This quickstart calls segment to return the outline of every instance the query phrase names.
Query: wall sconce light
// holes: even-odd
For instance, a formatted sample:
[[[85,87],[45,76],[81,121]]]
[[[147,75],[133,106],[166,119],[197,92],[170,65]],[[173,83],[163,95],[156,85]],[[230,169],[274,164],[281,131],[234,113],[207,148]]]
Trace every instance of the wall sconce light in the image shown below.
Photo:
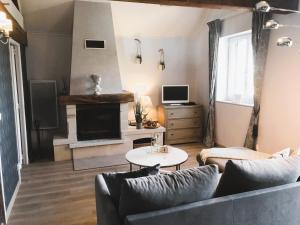
[[[0,39],[1,43],[6,44],[8,43],[9,37],[9,33],[13,30],[12,21],[9,19],[7,19],[6,14],[4,12],[0,11]]]
[[[264,29],[267,29],[276,30],[282,27],[300,28],[300,25],[293,25],[281,24],[277,21],[272,19],[270,20],[268,20],[264,26]]]
[[[141,42],[140,40],[136,38],[137,39],[133,39],[136,41],[136,46],[137,50],[135,60],[135,62],[141,64],[142,62],[141,46]]]
[[[281,24],[277,21],[272,19],[273,20],[268,20],[264,26],[264,29],[276,30],[282,27],[287,27],[300,28],[300,26],[298,25],[289,25]],[[280,37],[277,41],[277,46],[282,47],[292,47],[293,45],[293,40],[289,37]]]
[[[271,5],[266,1],[261,1],[257,3],[255,7],[256,10],[262,12],[267,13],[271,11],[278,11],[285,12],[296,13],[300,13],[300,11],[295,10],[285,9],[273,7],[269,6]]]
[[[165,66],[166,67],[165,65],[164,52],[164,50],[163,49],[159,49],[160,57],[159,68],[161,71],[165,70]]]
[[[291,38],[287,37],[282,37],[278,39],[277,42],[277,46],[282,47],[291,47],[293,46],[293,42]]]
[[[268,20],[264,26],[264,29],[276,29],[274,30],[278,29],[284,25],[281,25],[278,21],[271,19],[273,20]]]

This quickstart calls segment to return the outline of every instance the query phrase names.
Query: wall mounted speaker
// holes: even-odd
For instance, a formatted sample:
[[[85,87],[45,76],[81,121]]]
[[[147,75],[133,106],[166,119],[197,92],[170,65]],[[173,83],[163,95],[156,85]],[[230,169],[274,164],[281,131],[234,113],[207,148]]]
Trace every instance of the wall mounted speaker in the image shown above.
[[[31,106],[32,120],[32,126],[36,129],[54,129],[58,127],[58,116],[57,99],[57,95],[56,80],[31,80],[30,83]]]

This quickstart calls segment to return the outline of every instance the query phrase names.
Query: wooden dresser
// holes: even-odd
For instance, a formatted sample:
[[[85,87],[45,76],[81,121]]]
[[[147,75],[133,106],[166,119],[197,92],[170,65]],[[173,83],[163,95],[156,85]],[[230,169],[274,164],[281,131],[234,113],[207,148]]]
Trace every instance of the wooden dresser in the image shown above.
[[[203,118],[203,109],[201,105],[189,105],[185,106],[183,105],[177,106],[161,105],[158,109],[158,119],[160,124],[166,128],[165,139],[165,144],[174,144],[194,142],[198,142],[202,140]]]

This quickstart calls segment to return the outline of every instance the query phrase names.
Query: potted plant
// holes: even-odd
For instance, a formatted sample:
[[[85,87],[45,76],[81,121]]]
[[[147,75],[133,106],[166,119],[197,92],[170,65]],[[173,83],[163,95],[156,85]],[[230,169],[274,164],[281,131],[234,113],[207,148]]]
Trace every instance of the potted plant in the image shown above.
[[[136,123],[136,127],[137,129],[141,129],[142,127],[143,119],[145,118],[144,109],[140,101],[138,101],[135,103],[134,110],[135,117]]]

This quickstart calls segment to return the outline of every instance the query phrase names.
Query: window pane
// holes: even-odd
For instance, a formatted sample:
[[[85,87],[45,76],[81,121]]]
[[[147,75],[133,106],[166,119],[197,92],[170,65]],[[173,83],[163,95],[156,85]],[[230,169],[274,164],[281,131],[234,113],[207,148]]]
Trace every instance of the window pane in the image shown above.
[[[217,101],[226,101],[235,103],[240,104],[253,104],[253,95],[254,91],[253,82],[253,64],[252,53],[251,32],[245,33],[229,37],[221,38],[219,49],[219,63],[218,68],[217,91]]]

